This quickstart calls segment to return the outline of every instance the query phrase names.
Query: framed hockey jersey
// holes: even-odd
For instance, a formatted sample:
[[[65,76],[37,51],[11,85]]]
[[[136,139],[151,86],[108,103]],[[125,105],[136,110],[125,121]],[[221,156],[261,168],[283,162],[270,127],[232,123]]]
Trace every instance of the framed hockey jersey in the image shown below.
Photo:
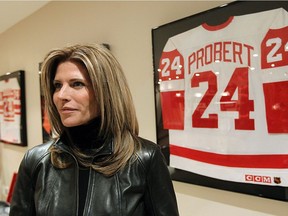
[[[288,182],[288,2],[263,2],[237,1],[229,4],[160,26],[152,30],[154,66],[154,77],[157,131],[157,140],[171,168],[173,168],[172,178],[181,181],[281,200],[288,200],[287,192]]]
[[[17,71],[0,76],[0,138],[1,142],[23,146],[27,146],[26,122],[25,89],[25,75],[23,70]]]

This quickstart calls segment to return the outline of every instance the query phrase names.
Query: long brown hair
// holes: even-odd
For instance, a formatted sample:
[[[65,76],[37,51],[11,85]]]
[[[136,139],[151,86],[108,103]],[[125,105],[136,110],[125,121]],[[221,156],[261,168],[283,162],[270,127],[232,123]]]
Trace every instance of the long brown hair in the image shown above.
[[[113,137],[114,153],[101,162],[93,164],[86,164],[86,166],[90,166],[94,169],[108,176],[113,174],[126,165],[130,158],[134,156],[136,151],[140,148],[139,140],[137,139],[139,131],[137,117],[130,90],[122,68],[117,60],[108,49],[101,45],[75,45],[58,49],[54,49],[47,54],[42,65],[41,81],[48,114],[52,128],[54,134],[58,137],[62,134],[65,128],[61,121],[59,114],[53,102],[54,87],[53,82],[58,65],[62,62],[69,61],[74,61],[83,65],[86,69],[90,79],[97,102],[101,120],[100,133],[105,137]],[[51,148],[51,158],[53,165],[63,169],[70,165],[61,160],[59,149],[55,149]],[[76,157],[81,157],[82,153],[75,151]]]

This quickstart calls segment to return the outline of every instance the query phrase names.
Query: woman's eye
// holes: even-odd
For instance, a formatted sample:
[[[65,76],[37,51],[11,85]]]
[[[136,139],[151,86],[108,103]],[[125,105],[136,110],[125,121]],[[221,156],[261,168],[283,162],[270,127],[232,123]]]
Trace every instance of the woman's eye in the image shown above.
[[[56,90],[57,90],[61,89],[62,85],[61,83],[55,83],[53,84],[55,89]]]
[[[71,85],[74,87],[79,88],[86,86],[85,85],[83,82],[77,82],[79,81],[75,82]]]

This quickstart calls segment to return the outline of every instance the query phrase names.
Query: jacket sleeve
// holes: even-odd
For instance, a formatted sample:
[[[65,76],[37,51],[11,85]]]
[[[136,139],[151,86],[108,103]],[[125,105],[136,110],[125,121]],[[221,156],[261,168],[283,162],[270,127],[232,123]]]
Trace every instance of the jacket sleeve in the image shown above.
[[[145,198],[145,204],[149,215],[162,216],[177,216],[179,215],[176,198],[173,186],[167,166],[164,157],[161,152],[159,146],[151,153],[150,161],[150,165],[147,171],[147,185],[148,189]]]
[[[27,216],[27,215],[31,216],[36,215],[35,213],[34,200],[34,190],[32,178],[32,168],[33,168],[31,163],[29,163],[29,150],[25,155],[20,165],[18,172],[17,179],[13,193],[12,199],[10,207],[10,216]]]

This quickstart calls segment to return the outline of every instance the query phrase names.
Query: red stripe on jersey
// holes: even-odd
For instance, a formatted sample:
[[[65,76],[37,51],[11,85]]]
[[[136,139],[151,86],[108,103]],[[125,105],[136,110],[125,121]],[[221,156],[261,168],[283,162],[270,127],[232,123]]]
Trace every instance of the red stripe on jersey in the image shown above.
[[[268,133],[288,133],[288,81],[281,81],[283,82],[264,83],[263,86],[264,95],[265,99],[266,117],[267,123]]]
[[[235,16],[230,16],[225,22],[219,25],[213,26],[206,24],[208,23],[204,23],[203,22],[202,27],[209,31],[216,31],[224,28],[228,26],[232,21],[234,17]]]
[[[246,168],[264,168],[271,169],[269,168],[276,169],[284,169],[288,168],[288,155],[284,154],[266,155],[235,155],[229,154],[231,155],[220,154],[195,150],[183,147],[176,146],[171,144],[170,147],[170,153],[173,155],[178,156],[197,161],[216,165],[229,167]]]
[[[168,92],[162,92],[160,93],[161,103],[162,110],[163,124],[164,129],[178,129],[183,130],[184,128],[184,91],[170,91]]]
[[[17,104],[14,104],[14,109],[21,109],[21,105]]]

